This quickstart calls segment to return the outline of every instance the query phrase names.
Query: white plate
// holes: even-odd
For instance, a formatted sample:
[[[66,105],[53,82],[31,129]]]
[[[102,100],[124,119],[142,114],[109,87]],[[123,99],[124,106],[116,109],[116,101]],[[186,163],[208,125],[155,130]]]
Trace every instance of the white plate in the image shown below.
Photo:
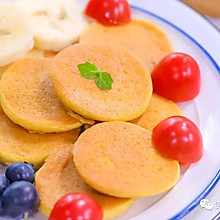
[[[188,168],[183,166],[181,178],[175,187],[167,193],[143,199],[138,201],[125,213],[114,220],[123,220],[127,219],[138,220],[143,220],[147,219],[151,220],[180,219],[185,216],[198,205],[200,200],[208,195],[220,179],[220,146],[219,148],[220,122],[220,60],[217,62],[220,57],[220,34],[202,17],[189,8],[178,1],[162,0],[130,0],[133,10],[133,16],[151,21],[155,23],[164,30],[171,40],[176,51],[181,51],[192,55],[197,61],[200,67],[202,76],[202,88],[198,97],[193,101],[179,104],[185,115],[192,119],[200,127],[203,137],[205,152],[203,158],[197,163],[192,165]],[[33,217],[28,219],[41,220],[47,219],[39,213]]]

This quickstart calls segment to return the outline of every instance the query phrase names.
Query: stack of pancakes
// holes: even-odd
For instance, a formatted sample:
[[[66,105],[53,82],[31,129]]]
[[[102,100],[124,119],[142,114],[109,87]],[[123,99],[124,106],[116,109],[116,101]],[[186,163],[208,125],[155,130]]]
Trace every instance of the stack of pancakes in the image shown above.
[[[173,51],[167,36],[159,28],[152,24],[141,20],[132,20],[128,25],[113,27],[103,26],[97,23],[91,23],[80,36],[79,42],[64,49],[52,58],[38,57],[29,57],[15,62],[5,70],[0,82],[0,94],[1,104],[0,115],[2,127],[0,134],[0,161],[7,164],[17,161],[26,161],[34,164],[36,169],[40,168],[36,176],[36,187],[40,195],[40,209],[47,217],[57,200],[64,195],[73,192],[81,192],[86,193],[94,197],[104,210],[104,219],[110,219],[124,212],[136,199],[161,193],[173,187],[179,179],[179,165],[177,161],[165,158],[157,152],[151,142],[151,133],[154,127],[165,118],[176,115],[183,115],[175,103],[152,93],[153,90],[150,73],[155,65],[167,54]],[[112,90],[102,90],[95,84],[94,80],[87,79],[82,76],[77,66],[86,62],[90,62],[103,71],[110,73],[113,80]],[[87,130],[79,136],[80,128],[84,125],[89,125]],[[49,51],[45,56],[54,56]]]

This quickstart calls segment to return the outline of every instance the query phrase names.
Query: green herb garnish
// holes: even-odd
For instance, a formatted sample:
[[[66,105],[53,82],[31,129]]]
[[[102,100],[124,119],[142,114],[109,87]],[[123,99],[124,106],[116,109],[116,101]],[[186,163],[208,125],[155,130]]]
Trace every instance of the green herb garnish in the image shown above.
[[[79,66],[78,67],[78,68],[82,76],[88,79],[95,79],[95,82],[98,87],[102,90],[111,90],[112,88],[113,79],[112,78],[110,74],[106,72],[103,72],[99,69],[93,64],[88,62],[77,65]]]
[[[27,211],[24,215],[24,220],[27,220],[28,218],[28,213]]]

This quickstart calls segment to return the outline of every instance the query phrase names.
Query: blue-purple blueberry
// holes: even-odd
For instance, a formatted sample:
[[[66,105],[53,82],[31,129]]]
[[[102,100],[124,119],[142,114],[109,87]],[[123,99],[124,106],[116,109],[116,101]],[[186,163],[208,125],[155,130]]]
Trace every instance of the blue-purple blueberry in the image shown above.
[[[5,190],[10,184],[9,180],[3,175],[0,175],[0,197]]]
[[[21,180],[27,181],[31,183],[35,182],[34,181],[34,174],[35,172],[32,164],[29,164],[25,162],[24,163],[20,162],[16,162],[7,167],[5,174],[9,181],[12,183],[16,181],[23,181]]]
[[[0,215],[2,212],[2,198],[0,196]]]
[[[25,218],[23,217],[27,212],[29,217],[30,216],[37,210],[39,203],[39,197],[38,193],[33,184],[30,183],[26,181],[18,181],[13,183],[3,192],[2,197],[2,204],[3,214],[10,217],[15,218]]]

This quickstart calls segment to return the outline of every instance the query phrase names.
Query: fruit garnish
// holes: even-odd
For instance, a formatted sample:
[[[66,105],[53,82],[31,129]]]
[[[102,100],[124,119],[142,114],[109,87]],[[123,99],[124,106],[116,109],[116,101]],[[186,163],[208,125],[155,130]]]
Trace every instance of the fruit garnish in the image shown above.
[[[2,194],[5,190],[10,184],[9,180],[3,175],[0,175],[0,195],[2,195]]]
[[[13,4],[4,1],[0,1],[0,9],[1,21],[5,21],[0,23],[0,43],[1,41],[0,48],[0,66],[4,66],[9,64],[17,60],[22,58],[30,50],[31,50],[34,45],[33,34],[32,29],[29,24],[29,21],[24,13],[20,9],[17,4]]]
[[[30,183],[26,181],[18,181],[13,183],[3,192],[2,199],[2,203],[3,213],[7,216],[9,216],[15,218],[23,218],[27,212],[29,217],[30,216],[36,211],[39,204],[39,198],[38,193],[34,186]]]
[[[8,179],[11,183],[16,181],[20,181],[22,180],[27,181],[31,183],[35,182],[34,181],[34,174],[35,172],[32,164],[24,163],[20,162],[16,162],[7,167],[5,174]]]
[[[202,158],[203,152],[203,145],[202,136],[199,129],[192,121],[185,117],[181,116],[174,116],[166,119],[161,122],[153,129],[152,136],[152,140],[153,144],[158,151],[165,156],[169,158],[174,159],[184,164],[192,163],[196,162]]]
[[[198,95],[200,88],[200,70],[198,65],[196,61],[190,56],[186,54],[182,53],[171,53],[161,60],[154,69],[151,75],[152,77],[154,92],[162,96],[175,102],[181,102],[190,100],[194,98]]]
[[[102,220],[103,218],[103,212],[100,206],[93,198],[86,194],[80,193],[71,193],[73,194],[68,194],[62,197],[55,205],[49,217],[49,220],[75,220],[79,219],[94,220]]]
[[[77,0],[22,0],[17,3],[24,11],[28,16],[27,20],[30,22],[34,33],[34,37],[35,43],[34,47],[43,50],[48,50],[57,52],[70,45],[76,42],[79,36],[88,23],[83,15],[83,7],[79,4]]]
[[[95,82],[98,87],[102,90],[111,90],[112,88],[113,79],[112,78],[110,74],[106,72],[103,72],[99,69],[93,64],[88,62],[77,65],[79,66],[78,67],[78,68],[82,76],[88,79],[95,79]]]
[[[2,200],[0,196],[0,215],[2,212]]]
[[[130,16],[130,7],[127,1],[128,0],[90,0],[87,5],[86,9],[85,10],[85,14],[95,19],[100,23],[107,26],[108,25],[123,25],[129,23],[131,19]]]

